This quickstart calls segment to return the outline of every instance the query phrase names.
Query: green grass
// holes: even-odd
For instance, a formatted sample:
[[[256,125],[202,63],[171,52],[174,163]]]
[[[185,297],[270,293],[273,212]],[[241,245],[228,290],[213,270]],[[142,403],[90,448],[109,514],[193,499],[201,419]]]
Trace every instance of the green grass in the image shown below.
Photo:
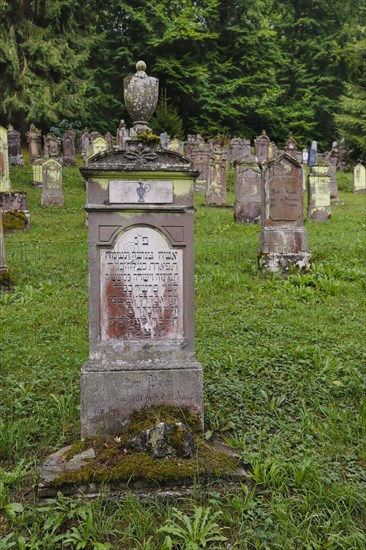
[[[166,504],[154,500],[142,502],[130,497],[117,503],[101,499],[89,504],[62,497],[40,508],[34,505],[39,465],[47,454],[79,438],[79,370],[88,357],[87,266],[87,229],[85,225],[85,192],[83,180],[74,168],[64,172],[65,209],[40,208],[40,189],[32,189],[25,170],[12,170],[13,188],[28,191],[31,231],[6,235],[6,254],[14,285],[12,292],[1,294],[0,479],[0,548],[61,548],[132,549],[193,548],[193,529],[208,543],[213,536],[212,548],[271,549],[366,549],[366,334],[365,195],[350,194],[351,174],[340,174],[340,198],[346,204],[332,207],[332,222],[306,224],[313,267],[310,274],[289,276],[263,275],[257,271],[258,226],[233,223],[233,210],[202,207],[202,196],[198,196],[195,222],[196,356],[205,368],[205,429],[221,433],[246,464],[250,482],[220,495],[213,489],[203,496],[197,489],[195,496]],[[208,509],[212,520],[208,532],[198,518],[204,518]],[[169,547],[168,532],[179,538]],[[228,540],[214,542],[215,533]],[[233,192],[228,193],[228,203],[233,203]]]

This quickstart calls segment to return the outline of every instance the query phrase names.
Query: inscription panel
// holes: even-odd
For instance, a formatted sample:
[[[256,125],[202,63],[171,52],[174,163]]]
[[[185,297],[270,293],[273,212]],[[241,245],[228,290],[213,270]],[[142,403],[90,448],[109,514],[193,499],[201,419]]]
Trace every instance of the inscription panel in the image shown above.
[[[284,158],[282,161],[275,165],[270,178],[269,189],[269,214],[273,221],[291,222],[298,220],[302,215],[302,188],[301,169]]]
[[[169,339],[183,337],[183,299],[182,250],[171,248],[165,237],[156,229],[140,226],[131,228],[120,235],[111,249],[102,249],[100,254],[101,298],[100,310],[101,322],[101,341],[122,340],[138,340]]]
[[[151,203],[160,204],[165,204],[173,203],[173,182],[166,180],[142,181],[144,180],[109,180],[109,202],[121,204],[130,203],[147,204]]]

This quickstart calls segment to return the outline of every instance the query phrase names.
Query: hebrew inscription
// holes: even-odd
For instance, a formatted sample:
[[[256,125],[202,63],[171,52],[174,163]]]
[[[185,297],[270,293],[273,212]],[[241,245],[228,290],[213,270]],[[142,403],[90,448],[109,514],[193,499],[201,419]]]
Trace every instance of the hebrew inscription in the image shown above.
[[[129,229],[120,235],[111,249],[102,249],[100,258],[101,280],[101,339],[105,341],[115,340],[168,339],[183,337],[183,297],[182,250],[170,247],[166,239],[159,231],[149,227],[139,226]]]

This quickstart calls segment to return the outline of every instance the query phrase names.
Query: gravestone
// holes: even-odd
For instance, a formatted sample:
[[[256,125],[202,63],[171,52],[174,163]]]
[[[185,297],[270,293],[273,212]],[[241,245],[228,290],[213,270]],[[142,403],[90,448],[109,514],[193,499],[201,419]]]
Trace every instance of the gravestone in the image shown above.
[[[47,160],[47,158],[53,158],[59,161],[61,158],[61,140],[51,133],[48,133],[44,138],[44,156]]]
[[[191,150],[190,157],[192,164],[193,169],[199,172],[198,177],[195,182],[195,191],[204,193],[206,191],[209,174],[209,170],[211,150],[209,144],[206,144],[200,135],[198,134],[194,142]]]
[[[317,143],[316,141],[312,141],[308,157],[308,165],[311,169],[311,167],[316,165],[317,163]]]
[[[126,140],[129,136],[128,131],[126,127],[125,121],[122,119],[120,122],[119,127],[117,131],[116,139],[117,143],[117,147],[124,149]]]
[[[41,201],[41,206],[54,206],[63,207],[64,201],[62,191],[62,166],[56,159],[49,159],[42,163],[42,171],[43,179]]]
[[[187,140],[184,143],[184,156],[189,159],[191,160],[191,154],[194,147],[195,142],[194,137],[196,136],[188,134],[187,136]]]
[[[176,138],[174,138],[169,142],[168,147],[169,150],[176,152],[182,155],[184,154],[184,142]]]
[[[106,141],[103,137],[99,136],[98,135],[91,143],[89,149],[89,154],[88,158],[96,154],[107,150],[107,145]]]
[[[333,154],[330,152],[325,159],[325,163],[328,167],[328,174],[330,178],[330,196],[332,204],[339,204],[339,193],[337,185],[336,174],[338,160],[338,156]]]
[[[111,151],[113,147],[113,141],[112,134],[109,132],[107,132],[104,137],[105,137],[106,145],[106,150]]]
[[[41,150],[41,131],[35,127],[36,126],[32,123],[29,130],[26,134],[28,144],[29,152],[29,160],[30,164],[33,164],[35,160],[39,159],[42,155]]]
[[[226,188],[227,164],[227,158],[224,154],[224,152],[216,149],[210,157],[209,171],[208,176],[207,187],[205,197],[205,203],[214,206],[222,206],[226,205],[226,197],[227,193]]]
[[[360,163],[359,163],[354,167],[353,176],[353,193],[365,193],[366,191],[366,170],[364,166]]]
[[[32,185],[34,187],[42,187],[43,183],[43,172],[42,167],[44,160],[45,159],[38,159],[33,163],[32,168],[32,178],[33,176]]]
[[[234,218],[236,222],[247,223],[255,223],[260,221],[261,215],[261,168],[253,157],[247,155],[246,159],[238,160],[234,161],[234,177],[235,191],[234,214]]]
[[[21,143],[20,132],[15,131],[12,125],[8,125],[7,133],[8,141],[8,145],[9,165],[24,165],[24,161],[23,157],[21,153]]]
[[[265,130],[262,130],[261,135],[256,138],[254,142],[254,153],[257,158],[257,161],[263,163],[272,158],[273,155],[272,148],[270,152],[270,143],[271,145],[270,139],[267,135]]]
[[[168,136],[167,132],[163,131],[165,132],[160,133],[161,143],[161,145],[163,148],[167,148],[168,146]]]
[[[301,173],[301,166],[296,159],[284,152],[278,157],[265,165],[262,174],[262,195],[261,228],[259,236],[259,266],[262,270],[287,272],[291,266],[301,271],[310,269],[310,256],[307,250],[307,234],[303,222],[303,193]]]
[[[84,130],[81,136],[81,155],[84,160],[86,159],[90,146],[91,140],[88,128],[84,128]]]
[[[308,204],[307,217],[308,221],[329,221],[331,217],[330,180],[330,178],[327,165],[314,165],[311,169],[308,179]]]
[[[61,139],[62,143],[62,149],[63,153],[62,164],[66,166],[76,166],[75,151],[75,132],[73,128],[69,127],[64,133]]]
[[[9,167],[8,142],[8,137],[7,130],[0,125],[0,193],[7,192],[11,189]]]
[[[89,317],[90,347],[89,361],[83,366],[81,374],[81,437],[89,437],[99,433],[119,433],[128,415],[134,410],[151,405],[171,405],[186,407],[203,416],[203,389],[201,365],[194,359],[194,290],[193,267],[193,184],[196,174],[187,158],[138,137],[149,132],[148,123],[158,101],[158,80],[146,75],[144,62],[137,62],[137,74],[124,79],[125,102],[133,120],[136,137],[126,141],[125,148],[94,155],[80,172],[87,180],[87,211],[89,215],[89,266],[90,288]]]

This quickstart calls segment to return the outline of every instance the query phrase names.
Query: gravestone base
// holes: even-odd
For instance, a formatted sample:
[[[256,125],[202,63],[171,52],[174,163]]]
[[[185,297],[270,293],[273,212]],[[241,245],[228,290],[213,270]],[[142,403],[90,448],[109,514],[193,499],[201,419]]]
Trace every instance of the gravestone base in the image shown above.
[[[196,179],[194,185],[194,192],[199,193],[206,193],[207,186],[207,182],[206,180],[202,180]]]
[[[141,453],[135,453],[136,461],[136,472],[127,479],[115,479],[101,482],[93,480],[88,481],[58,482],[59,476],[67,477],[69,473],[74,478],[96,458],[96,450],[92,447],[71,457],[72,451],[72,444],[65,447],[47,457],[41,468],[40,479],[37,489],[38,501],[56,497],[58,493],[68,496],[76,496],[91,500],[95,499],[102,495],[109,499],[114,498],[123,499],[132,494],[140,499],[157,498],[168,499],[192,495],[199,490],[205,491],[206,487],[211,491],[215,490],[222,494],[234,489],[242,490],[242,483],[247,483],[247,474],[240,462],[235,458],[233,450],[219,441],[214,441],[205,444],[207,453],[212,456],[221,457],[222,464],[215,473],[199,465],[199,454],[193,456],[191,460],[197,462],[196,466],[191,469],[191,473],[187,475],[187,459],[155,458],[155,463],[159,468],[159,463],[167,470],[171,469],[174,473],[174,477],[164,481],[144,479],[138,464]],[[226,466],[233,460],[234,467]]]
[[[43,190],[41,198],[41,206],[45,207],[52,206],[56,206],[63,209],[64,203],[63,195],[58,193],[52,193]]]
[[[310,270],[310,255],[307,251],[307,231],[303,228],[296,229],[276,228],[274,229],[266,227],[260,231],[259,238],[260,245],[259,266],[263,271],[280,272],[286,273],[292,267],[302,272]]]
[[[330,207],[326,207],[322,208],[319,207],[318,209],[312,211],[310,215],[308,215],[307,221],[312,222],[327,222],[331,221],[331,211]]]
[[[98,370],[98,365],[91,362],[86,363],[82,369],[81,374],[81,438],[87,438],[100,434],[119,434],[128,416],[135,410],[154,405],[170,405],[186,408],[197,414],[203,419],[203,379],[202,368],[199,363],[193,360],[189,362],[167,361],[158,363],[139,361],[125,365],[124,369],[119,365],[114,365],[112,370]]]
[[[0,209],[3,214],[3,219],[4,231],[10,231],[19,229],[26,230],[30,228],[30,214],[27,205],[27,193],[23,192],[18,192],[10,191],[8,192],[0,192]]]
[[[244,203],[236,201],[234,205],[234,217],[236,222],[243,223],[259,223],[261,219],[261,203]]]

